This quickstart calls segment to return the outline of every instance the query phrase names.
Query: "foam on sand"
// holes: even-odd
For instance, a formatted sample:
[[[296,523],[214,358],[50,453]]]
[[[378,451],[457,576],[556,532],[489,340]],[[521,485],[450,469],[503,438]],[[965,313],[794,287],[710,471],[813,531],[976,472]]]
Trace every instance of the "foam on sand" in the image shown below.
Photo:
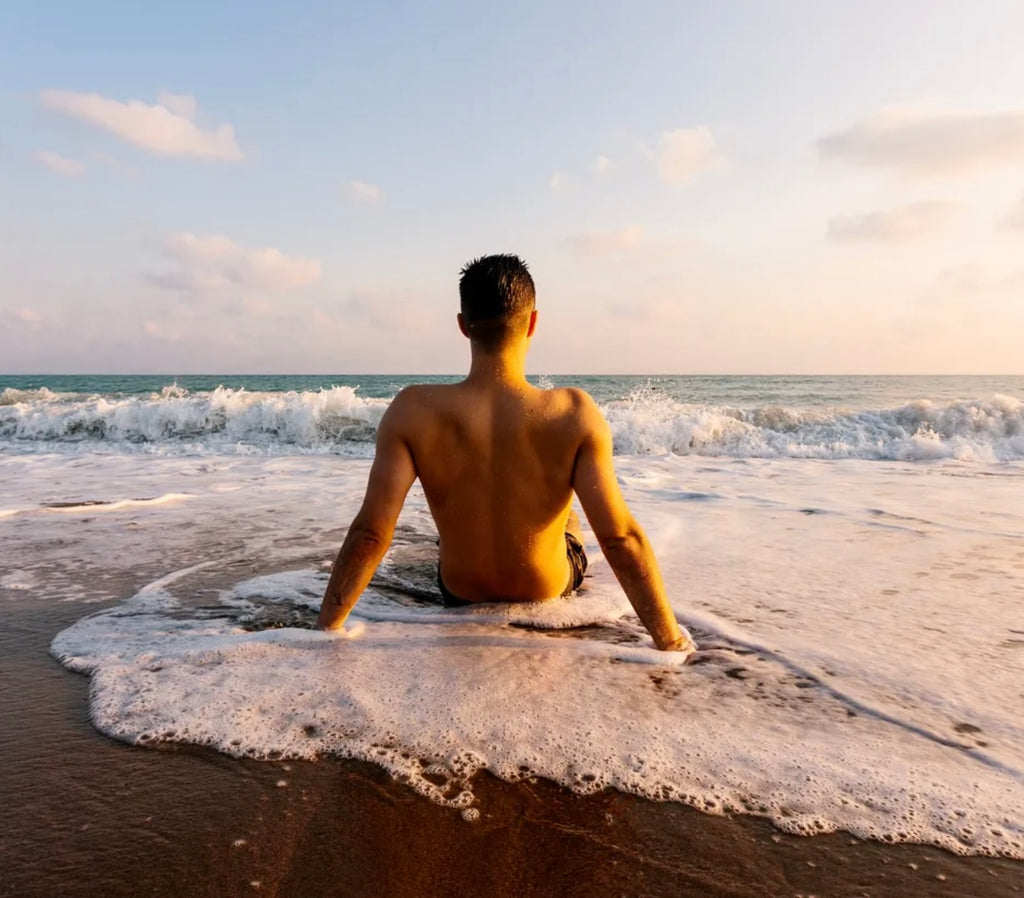
[[[105,567],[155,581],[128,601],[82,620],[55,638],[52,651],[72,668],[92,675],[91,710],[98,728],[129,743],[177,739],[257,758],[351,756],[377,762],[433,800],[475,811],[473,771],[485,769],[507,779],[540,776],[580,791],[612,788],[709,810],[759,813],[789,831],[811,833],[841,827],[866,838],[927,841],[960,852],[1024,857],[1024,720],[1021,707],[1024,577],[1021,464],[683,457],[619,457],[616,468],[627,500],[655,547],[676,613],[692,630],[702,649],[689,667],[654,650],[592,542],[586,593],[566,603],[445,609],[437,604],[435,531],[420,487],[411,489],[390,552],[342,637],[311,631],[328,566],[361,499],[370,462],[325,456],[196,458],[55,454],[0,455],[3,506],[31,511],[4,518],[0,586],[5,603],[74,601],[76,578],[103,576]],[[151,502],[98,514],[80,499],[106,501],[184,493],[188,501]],[[51,513],[46,504],[78,502],[73,512]]]
[[[121,607],[86,618],[54,639],[53,652],[67,667],[92,675],[92,720],[107,734],[136,744],[170,739],[208,745],[233,755],[260,758],[340,756],[375,762],[427,798],[455,808],[474,809],[473,775],[483,768],[508,781],[541,776],[584,794],[610,787],[657,800],[681,801],[711,813],[746,812],[767,816],[782,829],[803,835],[843,828],[863,838],[932,842],[954,851],[1024,857],[1024,793],[1019,772],[969,746],[938,738],[924,727],[846,696],[777,652],[736,642],[711,614],[701,615],[707,650],[688,668],[681,657],[655,651],[602,568],[586,596],[534,607],[481,606],[458,610],[393,600],[374,590],[364,596],[345,633],[328,634],[297,627],[259,629],[279,621],[283,611],[309,626],[326,580],[322,572],[294,571],[244,581],[199,615],[175,596],[172,585],[195,571],[183,571],[149,585]]]

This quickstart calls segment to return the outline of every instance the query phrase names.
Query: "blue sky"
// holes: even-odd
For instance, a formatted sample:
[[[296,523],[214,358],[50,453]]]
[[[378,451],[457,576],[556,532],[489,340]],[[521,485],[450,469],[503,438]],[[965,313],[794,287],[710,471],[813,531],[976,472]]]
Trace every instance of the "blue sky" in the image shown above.
[[[529,367],[539,373],[608,372],[669,373],[1020,373],[1019,335],[1024,312],[1024,59],[1016,46],[1024,28],[1024,5],[1014,2],[557,3],[488,10],[477,4],[228,4],[7,3],[0,19],[0,370],[11,372],[457,372],[469,356],[455,325],[457,269],[472,256],[496,251],[519,251],[535,272],[541,320]]]

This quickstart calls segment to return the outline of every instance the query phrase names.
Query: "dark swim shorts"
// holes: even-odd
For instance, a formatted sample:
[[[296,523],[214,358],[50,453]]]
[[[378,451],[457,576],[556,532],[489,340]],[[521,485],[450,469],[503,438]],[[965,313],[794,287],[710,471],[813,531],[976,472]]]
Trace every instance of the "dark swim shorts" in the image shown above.
[[[588,565],[588,560],[583,545],[572,533],[565,532],[567,559],[570,565],[571,571],[569,581],[561,596],[566,597],[579,588],[582,584]],[[447,607],[462,607],[476,603],[457,597],[447,589],[443,582],[439,563],[437,574],[437,584],[440,591],[443,604]]]

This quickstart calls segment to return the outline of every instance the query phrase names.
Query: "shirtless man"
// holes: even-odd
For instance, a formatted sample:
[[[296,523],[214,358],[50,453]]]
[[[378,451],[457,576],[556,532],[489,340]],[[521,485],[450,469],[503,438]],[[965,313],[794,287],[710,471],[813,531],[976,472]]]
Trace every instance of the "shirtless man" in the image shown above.
[[[614,473],[610,429],[592,398],[580,389],[539,390],[527,383],[524,363],[537,320],[533,281],[524,263],[515,256],[499,255],[481,258],[464,267],[460,282],[461,313],[457,317],[459,328],[470,341],[472,360],[469,376],[459,384],[409,386],[397,394],[380,422],[375,455],[363,504],[350,527],[328,583],[317,624],[324,630],[340,629],[388,549],[406,494],[418,476],[440,535],[438,581],[445,604],[540,601],[568,594],[580,586],[587,565],[572,504],[575,492],[605,556],[632,605],[660,650],[692,651],[695,647],[672,613],[651,545],[625,504]]]

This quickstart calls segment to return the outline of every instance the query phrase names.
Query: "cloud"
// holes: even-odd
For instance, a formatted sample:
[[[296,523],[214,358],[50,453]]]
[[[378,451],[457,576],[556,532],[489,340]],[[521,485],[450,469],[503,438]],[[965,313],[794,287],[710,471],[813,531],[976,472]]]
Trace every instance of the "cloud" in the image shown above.
[[[321,278],[321,263],[317,260],[285,255],[275,248],[246,248],[223,236],[200,237],[190,233],[177,233],[168,237],[162,246],[163,255],[177,263],[177,267],[169,271],[148,274],[148,279],[157,286],[169,289],[189,291],[207,291],[235,287],[240,287],[272,291],[283,291],[310,285]]]
[[[644,242],[645,233],[642,227],[634,225],[615,231],[594,231],[568,238],[566,243],[574,252],[587,256],[606,256],[637,248]]]
[[[192,157],[210,160],[238,161],[244,158],[231,125],[223,123],[212,130],[203,130],[192,121],[198,108],[194,97],[162,93],[156,105],[150,105],[138,100],[123,102],[103,97],[95,93],[83,93],[61,90],[43,90],[40,95],[43,106],[50,110],[88,123],[154,154],[175,157]]]
[[[855,215],[839,216],[828,220],[827,237],[834,241],[891,243],[911,241],[937,235],[947,230],[964,213],[964,207],[961,203],[942,201],[920,201],[889,210]]]
[[[37,162],[55,173],[65,177],[76,177],[82,175],[86,170],[86,165],[80,161],[68,158],[50,150],[38,150],[33,157]]]
[[[1024,197],[1022,197],[1011,209],[1005,217],[1000,221],[1000,227],[1007,230],[1024,230]]]
[[[157,104],[165,108],[173,114],[193,121],[198,109],[197,99],[191,95],[176,94],[171,92],[163,91],[158,94]]]
[[[560,172],[554,172],[549,179],[549,187],[555,191],[559,191],[563,189],[568,185],[568,181],[565,175]]]
[[[611,160],[606,156],[599,154],[591,164],[590,167],[591,172],[595,174],[604,174],[611,168]]]
[[[383,198],[383,194],[378,185],[357,180],[353,180],[348,183],[348,191],[351,196],[360,201],[371,204],[376,204]]]
[[[1024,108],[985,113],[948,110],[929,105],[888,108],[843,130],[819,139],[817,145],[821,157],[861,166],[891,169],[905,176],[928,177],[939,175],[966,175],[997,166],[1020,165],[1024,156]]]
[[[724,159],[718,151],[715,139],[710,129],[705,126],[663,132],[654,153],[659,176],[663,183],[672,186],[682,186],[689,183],[700,173],[721,168],[724,164]]]

